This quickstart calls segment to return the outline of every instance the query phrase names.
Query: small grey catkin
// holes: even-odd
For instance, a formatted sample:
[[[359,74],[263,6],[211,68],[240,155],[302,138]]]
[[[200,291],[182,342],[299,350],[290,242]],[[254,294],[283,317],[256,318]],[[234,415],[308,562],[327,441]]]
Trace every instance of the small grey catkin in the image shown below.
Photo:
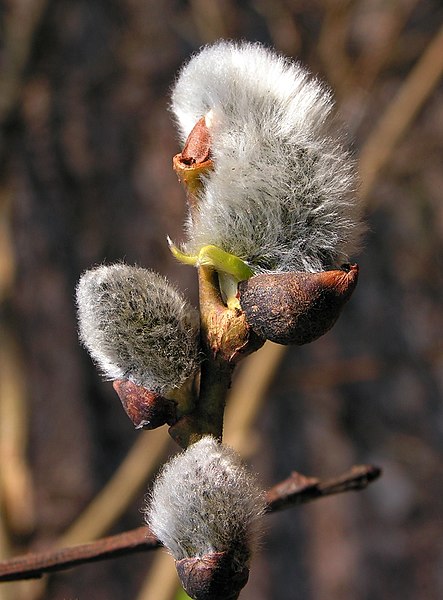
[[[246,469],[237,453],[228,447],[221,444],[210,436],[206,436],[171,459],[165,466],[155,481],[146,513],[146,519],[150,528],[170,551],[176,560],[207,555],[216,552],[230,552],[232,560],[241,567],[247,563],[260,532],[260,517],[264,514],[265,504],[264,495],[253,476]]]
[[[199,324],[198,314],[164,277],[146,269],[122,264],[115,264],[110,266],[103,266],[87,271],[82,276],[76,290],[80,339],[104,375],[111,380],[127,379],[153,392],[164,393],[180,386],[199,366],[199,348],[198,344]]]
[[[215,168],[206,175],[197,213],[188,221],[185,251],[195,255],[202,246],[213,244],[249,263],[255,271],[318,271],[341,265],[357,250],[362,231],[361,208],[355,198],[355,180],[352,161],[341,143],[341,133],[332,127],[333,100],[330,91],[299,65],[258,44],[221,42],[206,47],[185,65],[178,77],[172,95],[172,107],[184,142],[197,121],[206,114],[211,136],[211,154]]]

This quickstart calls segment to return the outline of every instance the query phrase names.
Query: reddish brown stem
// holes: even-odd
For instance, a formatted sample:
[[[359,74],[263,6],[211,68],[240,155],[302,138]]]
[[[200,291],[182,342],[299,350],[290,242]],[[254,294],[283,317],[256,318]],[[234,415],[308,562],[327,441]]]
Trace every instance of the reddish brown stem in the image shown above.
[[[39,578],[45,573],[67,569],[74,566],[142,551],[152,550],[162,545],[158,539],[145,527],[140,527],[129,531],[88,543],[60,549],[34,553],[7,560],[0,563],[0,581],[9,581],[34,578]]]
[[[375,466],[369,465],[358,465],[338,477],[322,482],[317,479],[304,476],[299,473],[294,472],[285,480],[277,484],[268,490],[266,495],[267,503],[267,512],[274,512],[323,497],[334,494],[350,491],[357,491],[365,489],[371,482],[376,480],[381,474],[381,469]]]
[[[162,545],[147,527],[140,527],[135,529],[90,543],[62,549],[30,554],[0,562],[0,581],[9,581],[33,578],[37,578],[48,572],[63,570],[78,565],[119,556],[136,552],[154,550]],[[355,466],[349,471],[336,478],[322,482],[294,472],[285,480],[270,488],[266,495],[268,513],[277,511],[333,494],[361,490],[381,475],[381,470],[377,467],[369,465]]]

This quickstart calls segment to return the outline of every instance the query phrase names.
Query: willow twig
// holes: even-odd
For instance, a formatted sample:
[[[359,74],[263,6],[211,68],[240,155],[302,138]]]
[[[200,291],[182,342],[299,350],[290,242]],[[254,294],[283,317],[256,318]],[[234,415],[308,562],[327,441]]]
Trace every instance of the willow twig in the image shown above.
[[[246,320],[245,314],[235,308],[226,306],[222,299],[217,272],[214,267],[198,262],[194,265],[198,268],[201,344],[203,358],[201,371],[199,397],[194,410],[177,421],[169,430],[170,435],[181,447],[186,448],[208,433],[221,440],[223,432],[223,421],[226,398],[230,385],[233,370],[240,359],[261,347],[263,341],[253,334]],[[173,157],[173,167],[186,191],[191,217],[195,214],[198,208],[203,175],[213,168],[210,145],[211,141],[210,134],[203,116],[189,134],[182,152]]]
[[[275,512],[296,505],[308,502],[331,495],[351,491],[356,491],[365,489],[370,483],[378,478],[381,474],[381,469],[371,465],[358,465],[336,478],[330,479],[322,482],[317,479],[304,476],[296,472],[294,472],[285,480],[272,487],[266,494],[267,504],[267,512]]]
[[[62,570],[78,565],[132,553],[157,549],[161,544],[147,527],[141,527],[87,544],[70,547],[63,549],[30,554],[0,563],[0,581],[9,581],[39,577],[44,573]],[[353,468],[340,476],[323,482],[294,472],[285,480],[272,487],[266,494],[268,513],[277,511],[324,497],[329,495],[351,491],[361,490],[380,476],[381,470],[377,467],[369,465],[353,466]]]
[[[140,527],[132,530],[85,544],[65,548],[34,553],[26,555],[0,563],[0,581],[9,581],[41,577],[45,573],[67,569],[74,566],[142,551],[154,550],[161,545],[157,538],[145,527]]]

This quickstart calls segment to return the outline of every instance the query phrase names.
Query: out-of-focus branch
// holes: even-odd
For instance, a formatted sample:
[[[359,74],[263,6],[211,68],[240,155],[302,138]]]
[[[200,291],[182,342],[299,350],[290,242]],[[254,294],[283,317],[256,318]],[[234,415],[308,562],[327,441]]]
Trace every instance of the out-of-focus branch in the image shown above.
[[[348,55],[346,48],[347,39],[349,34],[349,25],[351,16],[352,0],[344,0],[340,2],[336,2],[329,0],[323,2],[325,10],[322,26],[318,42],[318,53],[326,69],[329,81],[333,86],[336,94],[338,98],[343,99],[346,95],[346,88],[348,84],[349,76],[352,70],[350,58]]]
[[[266,393],[276,374],[288,347],[267,341],[263,347],[250,357],[241,366],[233,381],[233,386],[229,394],[227,406],[225,413],[224,442],[238,451],[244,458],[255,452],[255,441],[257,437],[254,433],[254,424],[266,397]]]
[[[158,552],[140,589],[135,600],[151,600],[154,598],[157,600],[170,600],[176,597],[177,590],[181,589],[180,581],[176,570],[174,560],[165,552]]]
[[[41,18],[47,5],[47,0],[35,0],[27,1],[19,0],[13,3],[7,3],[4,28],[4,35],[2,68],[0,72],[0,88],[2,92],[0,96],[0,124],[4,121],[13,107],[19,94],[23,71],[29,56],[30,51],[35,32],[40,23]]]
[[[159,429],[153,431],[145,432],[139,437],[112,478],[105,486],[75,522],[62,536],[58,542],[59,546],[79,544],[85,540],[92,540],[96,539],[108,531],[121,515],[146,482],[150,475],[157,466],[165,452],[170,438],[164,429]]]
[[[13,334],[0,322],[0,337],[2,341],[0,349],[0,495],[7,523],[11,531],[24,535],[29,534],[34,526],[34,516],[32,478],[26,455],[28,418],[25,385],[23,381],[23,370],[16,341]]]
[[[381,170],[387,163],[395,147],[415,116],[440,80],[443,73],[443,28],[442,26],[415,66],[407,79],[387,108],[363,148],[360,157],[360,171],[362,182],[360,192],[362,196],[367,199]],[[375,202],[373,198],[368,204],[372,209]]]
[[[43,573],[61,570],[78,565],[141,551],[154,550],[161,545],[155,536],[144,526],[136,529],[90,543],[58,550],[30,554],[0,563],[0,581],[8,581],[40,577]],[[378,478],[382,472],[379,468],[369,465],[355,466],[349,471],[336,478],[322,482],[316,479],[307,477],[296,472],[291,473],[290,477],[271,488],[267,493],[267,512],[273,512],[314,500],[333,494],[364,489],[367,485]]]
[[[352,82],[348,82],[354,86],[359,85],[365,90],[370,90],[376,81],[381,72],[389,66],[390,62],[395,54],[395,49],[406,23],[417,4],[419,0],[409,0],[405,2],[401,0],[391,3],[386,3],[386,9],[387,13],[382,31],[382,35],[370,40],[360,57],[357,58],[352,68]]]
[[[15,335],[6,322],[3,309],[8,301],[15,275],[15,261],[11,230],[11,217],[12,193],[5,187],[0,188],[0,358],[0,497],[6,523],[6,530],[23,535],[29,534],[34,526],[34,514],[32,480],[31,474],[27,460],[27,445],[28,423],[26,385],[18,343]]]

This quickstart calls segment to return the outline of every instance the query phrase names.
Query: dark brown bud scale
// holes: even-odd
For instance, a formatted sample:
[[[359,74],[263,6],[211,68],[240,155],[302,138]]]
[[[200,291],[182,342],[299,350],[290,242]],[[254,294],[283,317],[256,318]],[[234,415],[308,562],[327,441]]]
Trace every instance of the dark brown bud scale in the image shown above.
[[[239,284],[240,303],[249,324],[256,334],[263,338],[281,344],[293,344],[300,345],[311,342],[323,335],[334,325],[344,305],[349,299],[356,286],[358,278],[358,265],[354,264],[342,270],[333,270],[316,273],[298,272],[259,274]]]
[[[154,429],[165,424],[173,424],[176,420],[175,414],[176,410],[176,403],[163,397],[159,394],[150,391],[128,380],[114,380],[113,386],[121,401],[125,411],[133,423],[136,429]]]
[[[201,557],[187,558],[176,561],[176,568],[183,587],[189,596],[195,600],[236,600],[239,596],[241,590],[246,585],[249,575],[249,568],[245,566],[239,570],[238,565],[234,565],[230,554],[226,552],[214,552]]]

